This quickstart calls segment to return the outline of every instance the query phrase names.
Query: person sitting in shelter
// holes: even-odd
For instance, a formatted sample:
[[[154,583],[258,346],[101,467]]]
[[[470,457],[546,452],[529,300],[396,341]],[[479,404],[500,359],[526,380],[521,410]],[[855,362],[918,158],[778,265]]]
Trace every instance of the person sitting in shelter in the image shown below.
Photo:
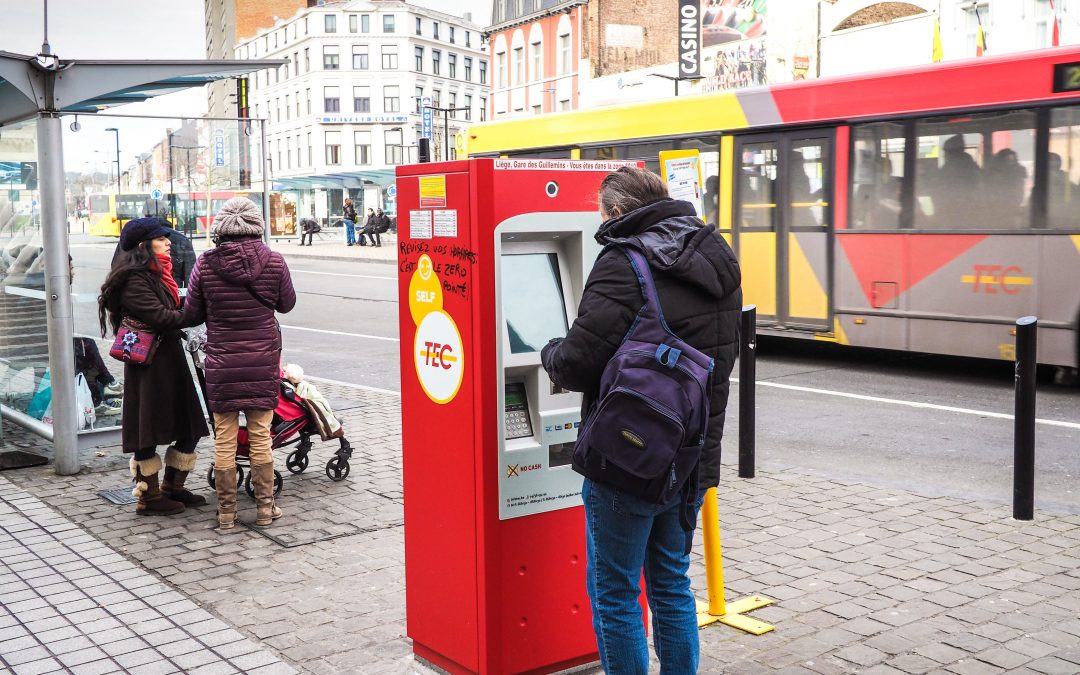
[[[300,220],[301,230],[301,239],[300,246],[305,246],[305,236],[308,240],[306,245],[311,246],[313,243],[314,234],[321,232],[321,227],[315,219],[310,217],[305,217]]]

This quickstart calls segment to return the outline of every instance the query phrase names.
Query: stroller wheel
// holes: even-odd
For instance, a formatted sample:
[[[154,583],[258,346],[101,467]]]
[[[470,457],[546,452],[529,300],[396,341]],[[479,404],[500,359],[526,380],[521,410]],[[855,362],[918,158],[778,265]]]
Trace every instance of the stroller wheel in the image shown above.
[[[279,495],[283,487],[283,479],[280,473],[276,469],[274,472],[274,494],[275,496]],[[243,485],[245,491],[251,499],[255,497],[254,488],[251,482],[250,473],[245,479]]]
[[[289,471],[294,474],[299,474],[305,471],[309,463],[309,458],[307,452],[297,449],[290,453],[286,460],[286,466]]]
[[[207,480],[209,485],[212,489],[216,489],[215,468],[212,464],[208,469],[207,476]],[[237,474],[237,488],[239,489],[243,482],[244,474],[241,467],[237,466],[236,468]]]
[[[333,481],[337,482],[346,479],[350,472],[350,465],[348,461],[338,456],[333,456],[327,463],[325,469],[326,475]]]

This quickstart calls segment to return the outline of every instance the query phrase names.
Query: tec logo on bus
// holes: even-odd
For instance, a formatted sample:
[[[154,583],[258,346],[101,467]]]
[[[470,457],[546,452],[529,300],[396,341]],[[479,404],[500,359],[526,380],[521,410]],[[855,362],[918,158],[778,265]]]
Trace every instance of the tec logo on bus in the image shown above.
[[[972,284],[972,293],[996,294],[1015,295],[1021,292],[1021,287],[1033,285],[1033,277],[1025,275],[1020,267],[1012,265],[975,264],[973,268],[973,274],[963,275],[961,281],[967,284]]]

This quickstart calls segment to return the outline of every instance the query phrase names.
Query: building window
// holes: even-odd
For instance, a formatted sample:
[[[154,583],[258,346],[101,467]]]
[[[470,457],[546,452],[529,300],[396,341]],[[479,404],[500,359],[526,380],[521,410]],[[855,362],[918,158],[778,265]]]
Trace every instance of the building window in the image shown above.
[[[542,46],[540,42],[535,42],[530,45],[531,53],[531,78],[533,81],[537,81],[541,80],[543,76],[542,67]]]
[[[453,54],[448,54],[448,77],[452,78],[456,78],[457,55]]]
[[[303,160],[301,146],[301,137],[298,133],[296,136],[296,159],[298,168],[303,165]]]
[[[286,93],[285,98],[285,106],[286,120],[291,119],[291,112],[290,95]]]
[[[422,108],[423,104],[422,102],[424,95],[424,88],[421,86],[416,86],[414,91],[415,111],[418,114],[422,113]]]
[[[370,112],[370,86],[353,86],[354,112],[359,113],[366,113]]]
[[[370,33],[370,15],[364,13],[361,17],[361,33]]]
[[[312,133],[308,131],[306,141],[307,139],[307,163],[309,166],[313,166],[313,154]]]
[[[286,63],[282,65],[283,71],[283,78],[288,80],[289,76],[289,63]]]
[[[329,165],[339,165],[341,162],[341,151],[341,131],[325,131],[326,163]]]
[[[438,75],[440,74],[441,56],[441,51],[433,49],[431,52],[432,58],[433,74]]]
[[[449,42],[452,44],[456,43],[455,42],[455,29],[452,25],[449,28]]]
[[[359,29],[358,16],[354,14],[350,14],[348,17],[349,31],[351,33],[357,33]]]
[[[539,104],[537,104],[532,106],[532,112],[534,115],[538,115],[542,113],[542,106]]]
[[[383,33],[395,33],[395,16],[391,14],[389,15],[383,15]]]
[[[310,63],[310,49],[305,47],[304,52],[304,64],[305,72],[310,72],[311,68]]]
[[[472,80],[472,58],[468,57],[464,57],[464,78],[467,82]]]
[[[457,108],[457,92],[449,92],[449,103],[448,107],[452,109]],[[457,110],[451,110],[450,117],[456,119],[457,117]]]
[[[415,22],[415,33],[418,37],[422,35],[422,20],[420,17],[416,17]]]
[[[381,47],[382,53],[382,68],[385,70],[396,70],[398,67],[398,51],[396,45],[384,45]]]
[[[339,86],[324,86],[324,113],[335,113],[340,112],[340,101]]]
[[[369,70],[369,62],[368,45],[354,45],[352,48],[352,66],[354,70]]]
[[[292,138],[287,136],[286,141],[286,168],[292,168]]]
[[[433,39],[438,40],[439,38],[439,24],[437,21],[433,21]]]
[[[524,47],[518,47],[513,49],[514,69],[515,75],[514,80],[514,84],[520,84],[524,83],[525,79],[524,75],[525,71],[524,54]]]
[[[495,87],[500,88],[506,87],[506,52],[500,52],[495,55],[496,59],[496,70]],[[484,70],[482,62],[481,65],[481,83],[484,83]]]
[[[310,115],[312,111],[311,96],[311,90],[309,87],[306,91],[305,100],[306,98],[306,113]]]
[[[324,17],[324,33],[337,33],[337,26],[336,15],[332,14],[326,14]]]
[[[423,71],[423,65],[424,47],[418,45],[415,49],[415,69],[418,73]]]
[[[371,165],[371,131],[354,131],[355,164],[360,165]]]
[[[399,86],[395,85],[384,86],[384,107],[383,112],[387,113],[396,112],[400,112]]]
[[[309,34],[309,28],[308,17],[304,17],[304,33],[305,35]]]
[[[336,46],[323,46],[323,64],[324,70],[339,70],[339,48]]]
[[[559,103],[559,111],[570,111],[570,100],[561,100]]]
[[[277,164],[279,171],[283,167],[282,156],[281,138],[276,139],[277,160]]]
[[[570,34],[559,35],[559,74],[570,74],[571,49]]]
[[[441,107],[441,90],[433,89],[432,100],[432,106],[436,108]]]
[[[276,97],[275,101],[276,119],[277,122],[281,122],[281,116],[280,99]]]
[[[469,31],[465,31],[465,44],[466,48],[471,46],[470,39],[470,33]]]
[[[479,117],[479,121],[484,122],[487,117],[487,101],[486,97],[480,97]]]
[[[487,62],[483,60],[479,60],[479,80],[480,84],[487,84]]]
[[[472,96],[468,94],[464,94],[464,116],[465,120],[472,120]]]
[[[399,165],[404,163],[403,158],[403,150],[402,137],[403,133],[400,128],[395,128],[384,131],[385,164],[390,165]]]
[[[297,91],[295,98],[295,113],[298,119],[301,115],[301,104],[300,95]],[[299,142],[298,145],[299,148]]]

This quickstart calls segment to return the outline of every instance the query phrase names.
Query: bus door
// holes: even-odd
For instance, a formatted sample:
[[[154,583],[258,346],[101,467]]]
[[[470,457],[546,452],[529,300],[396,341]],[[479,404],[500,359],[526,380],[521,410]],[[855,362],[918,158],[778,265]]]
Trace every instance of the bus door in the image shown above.
[[[833,141],[831,129],[808,131],[751,135],[736,138],[734,157],[734,222],[736,249],[742,270],[744,303],[757,305],[759,322],[765,326],[819,331],[831,328],[830,316],[832,211],[831,206],[832,185],[831,164]]]

